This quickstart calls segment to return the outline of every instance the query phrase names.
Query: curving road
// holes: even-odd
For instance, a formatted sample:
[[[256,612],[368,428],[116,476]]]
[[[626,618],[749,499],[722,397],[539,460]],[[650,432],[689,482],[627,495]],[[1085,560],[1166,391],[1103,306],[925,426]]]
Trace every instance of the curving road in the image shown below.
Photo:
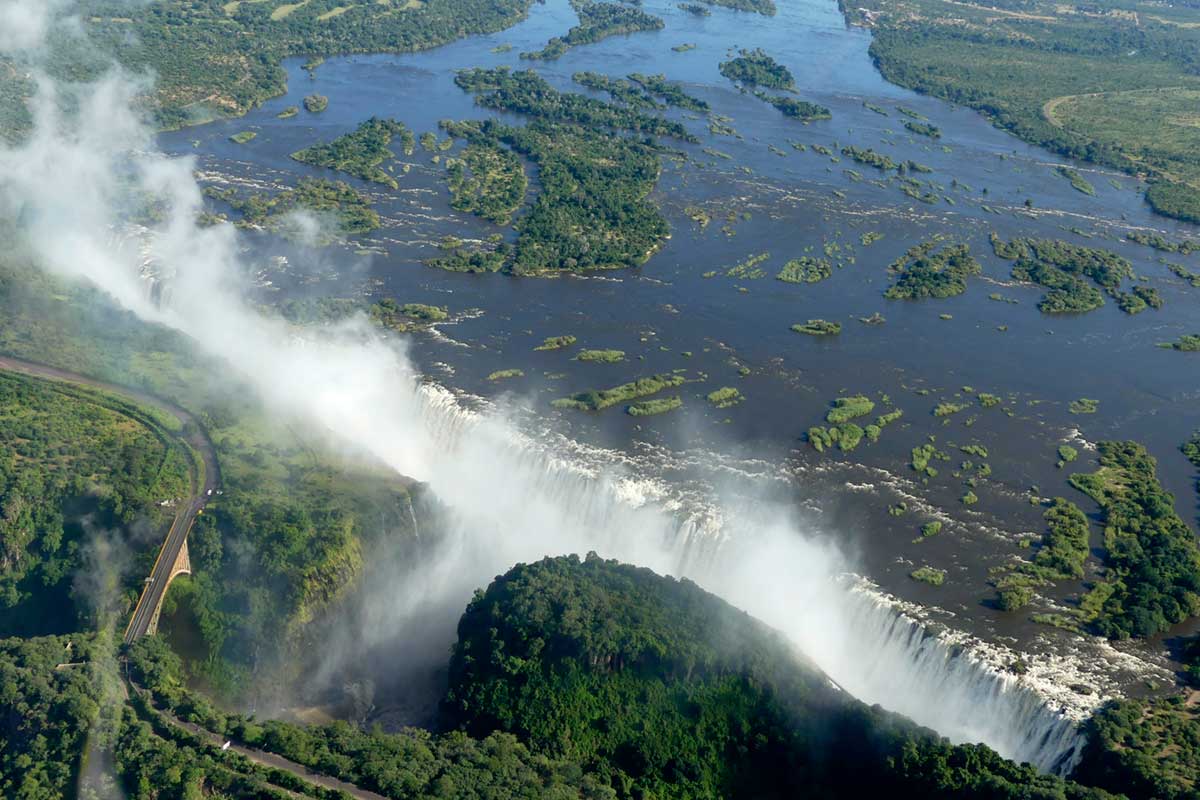
[[[59,381],[91,387],[133,400],[142,405],[152,407],[178,419],[186,433],[185,439],[200,455],[204,465],[204,480],[199,482],[196,475],[192,475],[193,493],[173,521],[125,633],[124,642],[128,644],[143,636],[148,630],[168,585],[172,569],[195,519],[220,483],[219,467],[211,440],[193,415],[185,409],[142,391],[107,382],[59,368],[8,356],[0,356],[0,369],[44,379]]]

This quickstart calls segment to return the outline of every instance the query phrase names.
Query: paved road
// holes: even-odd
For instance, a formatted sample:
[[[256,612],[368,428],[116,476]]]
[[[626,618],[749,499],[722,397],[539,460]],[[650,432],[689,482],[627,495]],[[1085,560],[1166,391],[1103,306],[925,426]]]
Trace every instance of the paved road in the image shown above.
[[[305,766],[275,754],[231,742],[229,749],[256,764],[286,772],[308,783],[328,789],[340,791],[357,800],[390,800],[384,796],[332,777],[313,771]],[[158,706],[148,691],[127,679],[128,683],[121,683],[128,699],[130,685],[166,724],[183,729],[200,738],[213,747],[219,748],[226,742],[225,738],[198,725],[181,720],[172,713]],[[286,788],[276,786],[294,797],[302,797]]]
[[[186,440],[201,456],[204,466],[204,480],[199,487],[193,475],[193,494],[175,517],[125,633],[124,641],[129,644],[146,633],[167,586],[170,573],[195,519],[220,483],[219,468],[211,440],[193,415],[184,409],[140,390],[114,384],[54,367],[0,355],[0,369],[51,380],[56,380],[97,388],[164,412],[176,418],[187,432]]]

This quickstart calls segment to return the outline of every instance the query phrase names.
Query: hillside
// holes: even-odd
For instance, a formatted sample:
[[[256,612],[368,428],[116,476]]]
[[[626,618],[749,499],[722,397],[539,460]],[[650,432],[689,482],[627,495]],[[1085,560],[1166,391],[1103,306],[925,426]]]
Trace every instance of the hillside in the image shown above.
[[[514,733],[536,750],[573,760],[607,778],[622,797],[792,797],[801,785],[806,796],[1083,797],[1104,795],[1008,762],[984,746],[954,746],[898,716],[854,701],[811,665],[798,658],[778,634],[690,582],[661,577],[649,571],[592,556],[582,561],[575,557],[552,558],[511,569],[471,602],[459,625],[459,640],[451,658],[449,687],[443,704],[444,724],[479,736],[497,729]]]

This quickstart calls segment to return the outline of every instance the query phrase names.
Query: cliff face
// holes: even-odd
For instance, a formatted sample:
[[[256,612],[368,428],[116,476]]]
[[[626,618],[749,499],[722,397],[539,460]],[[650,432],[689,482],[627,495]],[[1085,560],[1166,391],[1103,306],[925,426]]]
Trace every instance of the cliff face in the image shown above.
[[[517,733],[535,749],[569,759],[602,776],[625,796],[710,797],[879,796],[884,792],[938,796],[1039,797],[1086,797],[1092,792],[1006,761],[984,746],[952,746],[902,717],[862,704],[836,687],[824,674],[796,654],[777,633],[690,582],[661,577],[649,571],[592,556],[582,560],[572,555],[515,567],[474,598],[460,622],[449,670],[449,688],[442,705],[443,725],[483,736],[496,729]]]

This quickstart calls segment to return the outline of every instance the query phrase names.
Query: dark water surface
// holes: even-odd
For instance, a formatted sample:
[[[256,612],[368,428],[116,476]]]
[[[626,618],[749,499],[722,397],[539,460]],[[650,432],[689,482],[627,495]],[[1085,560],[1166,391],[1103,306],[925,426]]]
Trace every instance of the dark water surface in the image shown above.
[[[775,18],[714,8],[711,18],[696,18],[661,0],[645,4],[667,27],[572,49],[557,62],[521,62],[517,54],[565,32],[577,19],[565,0],[551,0],[511,30],[412,55],[333,58],[310,74],[289,62],[290,92],[244,118],[162,136],[167,151],[196,154],[202,178],[275,188],[311,174],[346,180],[373,196],[387,227],[360,241],[312,253],[271,240],[258,243],[271,296],[368,295],[447,306],[456,317],[437,334],[415,336],[411,352],[435,379],[457,389],[488,397],[509,391],[533,425],[543,418],[574,439],[642,454],[679,453],[674,477],[715,482],[739,469],[784,472],[791,501],[817,508],[867,575],[891,593],[954,613],[957,625],[1026,644],[1058,633],[988,607],[987,569],[1024,552],[1016,541],[1042,532],[1041,509],[1029,503],[1028,489],[1070,497],[1092,513],[1095,505],[1067,485],[1068,469],[1056,468],[1056,446],[1069,440],[1082,450],[1078,468],[1091,469],[1080,439],[1133,438],[1149,446],[1185,520],[1197,517],[1192,470],[1176,448],[1200,422],[1200,356],[1155,348],[1155,343],[1200,331],[1200,292],[1172,276],[1155,251],[1120,240],[1131,227],[1200,237],[1200,231],[1150,215],[1135,179],[1073,164],[1096,187],[1095,197],[1078,192],[1052,168],[1064,160],[1007,136],[976,114],[890,85],[874,69],[867,52],[871,34],[845,26],[834,2],[784,0]],[[446,234],[470,240],[512,232],[449,209],[443,167],[418,146],[398,192],[293,162],[289,153],[349,131],[370,116],[395,117],[419,133],[437,130],[438,120],[495,117],[452,84],[455,69],[499,65],[532,67],[562,90],[585,91],[570,81],[575,71],[662,73],[704,99],[744,137],[712,136],[706,119],[670,111],[702,139],[683,162],[668,161],[654,195],[671,224],[672,238],[639,269],[554,279],[445,273],[422,265]],[[1088,315],[1049,317],[1037,311],[1038,287],[1008,285],[1010,264],[991,253],[988,234],[1048,237],[1108,248],[1128,257],[1165,299],[1165,308],[1129,317],[1112,303]],[[968,242],[985,269],[960,298],[912,302],[885,300],[889,262],[933,233]],[[906,417],[850,457],[814,453],[801,438],[835,396],[846,393],[887,394]],[[795,73],[799,97],[830,107],[833,119],[805,125],[790,119],[720,77],[717,66],[734,47],[762,47]],[[676,369],[688,370],[682,411],[640,420],[613,408],[596,415],[551,409],[552,398]],[[929,205],[868,181],[887,177],[870,167],[821,155],[810,146],[852,144],[928,165],[944,199]],[[968,509],[958,501],[967,488],[953,474],[961,461],[984,461],[956,451],[925,486],[907,466],[910,450],[932,435],[940,446],[983,444],[993,473],[974,488],[980,503]],[[823,283],[796,286],[773,279],[783,262],[835,243],[854,256]],[[1003,397],[1001,408],[972,407],[943,421],[930,413],[936,402],[961,396],[963,386]],[[278,121],[275,115],[313,91],[331,98],[327,112]],[[812,318],[842,321],[841,336],[817,339],[792,333],[788,326]],[[940,141],[908,134],[898,104],[916,110],[942,129]],[[625,349],[624,364],[586,364],[570,360],[578,347]],[[725,276],[727,268],[764,251],[766,278],[750,280]],[[747,399],[732,409],[713,409],[703,395],[722,386],[737,386]],[[935,588],[909,580],[908,572],[925,562],[949,570],[945,585]],[[577,335],[576,349],[534,353],[543,337]],[[939,514],[948,522],[938,538],[914,544],[919,526]],[[1098,414],[1071,415],[1067,403],[1082,396],[1100,400]],[[521,368],[526,377],[498,383],[485,376],[505,368]],[[705,208],[713,222],[702,229],[684,210]],[[1171,255],[1170,260],[1200,272],[1200,256]],[[259,135],[244,147],[227,139],[243,129]],[[887,324],[867,326],[858,319],[879,312]],[[889,516],[888,506],[904,499],[908,514]],[[883,233],[880,242],[860,245],[865,232]],[[698,47],[680,54],[670,48],[686,41]],[[702,150],[715,147],[733,159],[715,158]],[[994,291],[1019,302],[989,300]]]

